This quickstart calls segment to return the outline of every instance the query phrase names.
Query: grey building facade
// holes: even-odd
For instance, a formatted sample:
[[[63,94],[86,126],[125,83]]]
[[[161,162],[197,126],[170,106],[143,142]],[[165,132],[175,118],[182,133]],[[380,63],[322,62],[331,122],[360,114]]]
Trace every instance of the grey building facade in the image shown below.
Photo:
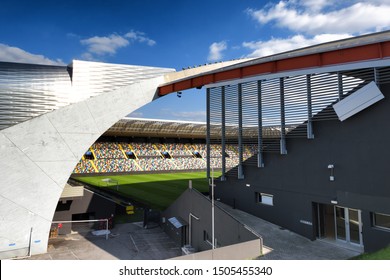
[[[300,234],[312,240],[319,239],[360,251],[375,251],[390,244],[390,182],[389,163],[390,153],[387,148],[388,124],[390,117],[390,65],[388,59],[357,64],[346,64],[339,67],[315,68],[297,72],[292,71],[229,83],[224,83],[208,87],[208,120],[209,126],[219,123],[221,127],[221,138],[208,135],[209,155],[209,173],[213,165],[214,158],[219,158],[224,163],[230,159],[224,147],[234,148],[240,153],[237,167],[229,170],[223,166],[223,173],[216,187],[216,197],[223,202]],[[225,136],[225,126],[236,124],[237,130],[235,137]]]

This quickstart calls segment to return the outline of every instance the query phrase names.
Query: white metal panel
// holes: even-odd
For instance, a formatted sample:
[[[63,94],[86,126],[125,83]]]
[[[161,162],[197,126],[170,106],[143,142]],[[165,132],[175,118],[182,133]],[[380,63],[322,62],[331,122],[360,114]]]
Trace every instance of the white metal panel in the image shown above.
[[[377,86],[375,82],[371,82],[365,86],[349,96],[337,103],[333,105],[333,107],[340,120],[343,121],[356,114],[368,107],[374,104],[384,98],[384,96]]]
[[[64,188],[60,198],[62,199],[66,198],[75,197],[80,197],[84,196],[84,187],[82,186],[71,186],[68,184],[66,184]]]

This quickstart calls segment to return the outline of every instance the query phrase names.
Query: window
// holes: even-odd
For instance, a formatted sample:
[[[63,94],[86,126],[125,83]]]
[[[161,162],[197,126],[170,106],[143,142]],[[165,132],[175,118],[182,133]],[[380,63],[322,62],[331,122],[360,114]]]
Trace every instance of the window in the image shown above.
[[[267,205],[273,206],[273,195],[264,193],[257,193],[257,202],[262,204]]]
[[[373,213],[373,226],[376,227],[388,230],[390,230],[390,215],[386,214],[377,213]]]

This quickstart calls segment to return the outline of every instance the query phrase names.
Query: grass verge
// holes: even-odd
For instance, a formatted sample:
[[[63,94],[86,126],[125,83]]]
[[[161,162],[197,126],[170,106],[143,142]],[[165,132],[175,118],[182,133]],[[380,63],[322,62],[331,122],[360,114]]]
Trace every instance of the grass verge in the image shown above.
[[[353,260],[390,260],[390,244],[389,246],[380,250],[376,252],[370,253],[364,253],[358,256],[351,258]]]

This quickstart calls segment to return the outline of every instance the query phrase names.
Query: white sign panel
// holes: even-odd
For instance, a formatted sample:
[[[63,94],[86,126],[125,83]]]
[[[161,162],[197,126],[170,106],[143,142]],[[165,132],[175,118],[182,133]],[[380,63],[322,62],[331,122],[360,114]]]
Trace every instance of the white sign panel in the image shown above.
[[[339,102],[333,105],[334,110],[338,116],[340,121],[343,121],[384,98],[384,96],[381,92],[377,86],[375,82],[371,82],[365,86]]]

